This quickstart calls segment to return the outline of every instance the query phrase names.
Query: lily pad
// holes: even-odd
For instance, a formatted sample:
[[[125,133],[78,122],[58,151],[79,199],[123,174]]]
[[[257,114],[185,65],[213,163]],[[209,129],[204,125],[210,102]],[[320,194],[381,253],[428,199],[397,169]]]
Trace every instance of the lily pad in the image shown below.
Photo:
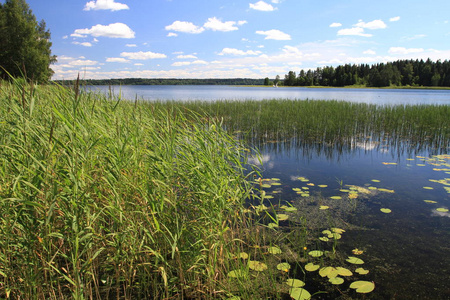
[[[436,211],[441,212],[447,212],[450,210],[446,208],[437,208]]]
[[[228,277],[233,278],[243,278],[247,276],[247,274],[244,270],[236,269],[238,270],[233,270],[228,273]]]
[[[250,269],[260,272],[266,270],[268,268],[267,265],[261,262],[257,261],[249,261],[248,264]]]
[[[431,190],[435,189],[432,187],[424,186],[423,189]]]
[[[280,207],[282,209],[286,211],[286,212],[290,212],[297,211],[297,208],[290,206],[289,206],[284,205]]]
[[[424,202],[429,203],[437,203],[437,201],[429,200],[423,200]]]
[[[326,210],[330,208],[331,207],[327,206],[322,205],[318,208],[321,210]]]
[[[288,215],[284,214],[278,214],[277,217],[279,221],[284,221],[288,219],[289,217]]]
[[[343,198],[340,196],[331,196],[330,199],[338,200]]]
[[[323,229],[322,234],[329,235],[333,233],[329,230],[324,230]]]
[[[292,288],[300,288],[304,286],[305,284],[304,282],[298,279],[288,279],[286,282],[286,284],[290,286]]]
[[[270,228],[274,229],[275,228],[279,227],[279,225],[275,223],[269,223],[267,226]]]
[[[337,269],[339,275],[344,276],[351,276],[354,274],[351,271],[345,268],[341,267],[337,267],[336,269]]]
[[[326,242],[330,241],[329,240],[329,238],[327,237],[319,237],[319,240]]]
[[[335,285],[339,285],[343,283],[344,283],[344,279],[340,277],[332,277],[334,278],[330,278],[329,281],[331,283]]]
[[[355,255],[361,255],[363,252],[363,250],[358,250],[360,249],[356,248],[352,250],[352,253]]]
[[[361,293],[369,293],[373,291],[375,287],[375,285],[373,282],[365,281],[356,281],[350,284],[350,288],[355,289],[356,289],[356,292]]]
[[[245,252],[241,252],[239,255],[239,258],[244,259],[248,259],[249,255]]]
[[[340,228],[331,228],[331,230],[332,232],[341,234],[345,232],[345,230]]]
[[[381,180],[373,179],[370,181],[374,182],[379,183],[380,181]]]
[[[310,251],[308,254],[313,257],[319,257],[323,255],[323,251],[317,250],[313,250],[315,251]]]
[[[354,271],[357,273],[361,275],[364,275],[369,273],[369,270],[365,270],[364,268],[358,268]]]
[[[346,261],[352,264],[364,264],[364,261],[363,260],[356,257],[354,257],[350,256],[350,258],[349,256],[347,260],[346,258]]]
[[[311,294],[306,290],[302,288],[293,288],[289,290],[290,297],[294,299],[295,300],[307,300],[311,298]]]
[[[320,265],[316,265],[312,263],[307,263],[309,264],[305,265],[305,270],[311,272],[318,270],[320,267]]]
[[[319,274],[321,277],[325,277],[332,278],[338,276],[339,272],[336,268],[332,267],[324,267],[319,270]]]
[[[325,188],[329,186],[327,185],[321,184],[323,185],[318,185],[318,187],[323,188]]]
[[[276,268],[281,271],[288,272],[291,267],[292,266],[288,263],[285,262],[283,263],[278,264]]]
[[[380,211],[387,214],[392,212],[391,209],[385,208],[381,208]]]
[[[280,248],[276,247],[269,247],[268,250],[269,253],[274,254],[281,254],[282,252],[282,250]]]

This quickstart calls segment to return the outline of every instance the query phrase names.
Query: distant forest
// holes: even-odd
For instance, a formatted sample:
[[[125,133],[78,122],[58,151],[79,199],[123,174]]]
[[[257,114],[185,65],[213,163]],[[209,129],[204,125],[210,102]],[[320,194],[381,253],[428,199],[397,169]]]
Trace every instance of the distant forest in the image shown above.
[[[331,86],[338,87],[356,85],[372,87],[407,86],[421,86],[430,87],[435,86],[446,87],[450,87],[450,62],[446,59],[443,63],[439,60],[434,62],[429,59],[425,61],[421,60],[400,60],[393,62],[375,64],[371,66],[367,64],[353,65],[347,64],[336,67],[325,67],[307,71],[301,70],[297,76],[295,72],[291,71],[284,78],[283,85],[288,86]]]
[[[447,60],[434,62],[429,59],[427,60],[399,60],[394,62],[380,63],[372,65],[364,64],[347,64],[336,67],[329,66],[316,68],[315,70],[301,70],[298,75],[294,71],[290,71],[285,76],[283,81],[278,74],[274,80],[267,77],[263,79],[240,78],[218,79],[179,79],[161,78],[157,79],[137,78],[111,79],[92,79],[82,80],[82,83],[88,85],[262,85],[271,86],[275,84],[279,86],[331,86],[335,87],[352,86],[382,87],[399,86],[450,87],[450,62]],[[73,85],[75,80],[57,80],[56,83],[63,85]]]

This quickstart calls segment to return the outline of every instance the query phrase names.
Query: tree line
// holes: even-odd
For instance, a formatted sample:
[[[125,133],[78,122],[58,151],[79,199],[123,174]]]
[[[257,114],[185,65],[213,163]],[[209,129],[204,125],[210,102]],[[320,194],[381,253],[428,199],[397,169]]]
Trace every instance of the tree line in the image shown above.
[[[90,79],[82,80],[82,83],[86,85],[263,85],[264,79],[239,78],[217,79],[182,79],[160,78],[124,78],[122,79]],[[73,80],[55,80],[54,82],[61,85],[72,85],[76,82]]]
[[[305,71],[301,70],[297,76],[294,71],[290,71],[285,76],[283,83],[286,86],[333,86],[338,87],[356,85],[361,85],[371,87],[406,86],[424,86],[429,87],[433,86],[450,87],[450,62],[447,60],[443,61],[439,60],[434,62],[429,59],[425,60],[400,60],[393,62],[375,64],[371,66],[367,64],[347,64],[336,67],[328,66]]]

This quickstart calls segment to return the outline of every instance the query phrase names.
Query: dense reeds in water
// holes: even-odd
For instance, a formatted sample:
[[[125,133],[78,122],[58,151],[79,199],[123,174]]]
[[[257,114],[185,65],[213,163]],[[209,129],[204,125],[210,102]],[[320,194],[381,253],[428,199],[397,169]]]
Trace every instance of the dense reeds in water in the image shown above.
[[[246,160],[244,149],[217,124],[184,110],[156,107],[151,104],[127,102],[98,95],[79,93],[77,88],[69,89],[56,86],[34,86],[17,81],[0,85],[0,298],[23,299],[160,299],[172,297],[208,298],[214,291],[220,290],[218,283],[226,274],[225,257],[229,256],[232,229],[250,189],[244,178],[249,175],[242,167]]]
[[[357,145],[365,145],[369,148],[378,145],[396,146],[394,148],[413,152],[426,150],[432,153],[444,153],[450,145],[450,105],[403,105],[391,106],[339,101],[295,100],[278,100],[254,101],[250,100],[242,101],[219,101],[211,102],[201,101],[184,103],[172,102],[174,106],[182,105],[190,109],[206,113],[222,121],[225,128],[232,132],[239,132],[239,137],[244,139],[259,147],[270,147],[270,143],[275,147],[294,145],[309,151],[313,149],[320,151],[350,150]]]

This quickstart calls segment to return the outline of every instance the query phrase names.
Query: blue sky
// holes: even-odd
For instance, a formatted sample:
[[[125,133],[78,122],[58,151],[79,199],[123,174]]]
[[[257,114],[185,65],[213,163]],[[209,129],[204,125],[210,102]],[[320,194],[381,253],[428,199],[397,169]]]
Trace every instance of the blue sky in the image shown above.
[[[386,62],[401,59],[450,59],[450,0],[409,1],[399,0],[325,0],[321,1],[303,0],[125,0],[27,0],[38,20],[44,19],[52,35],[52,53],[58,56],[58,63],[51,67],[56,72],[52,79],[73,79],[79,73],[82,78],[229,78],[244,77],[249,78],[282,77],[291,70],[298,73],[300,70],[349,63],[353,64]]]

